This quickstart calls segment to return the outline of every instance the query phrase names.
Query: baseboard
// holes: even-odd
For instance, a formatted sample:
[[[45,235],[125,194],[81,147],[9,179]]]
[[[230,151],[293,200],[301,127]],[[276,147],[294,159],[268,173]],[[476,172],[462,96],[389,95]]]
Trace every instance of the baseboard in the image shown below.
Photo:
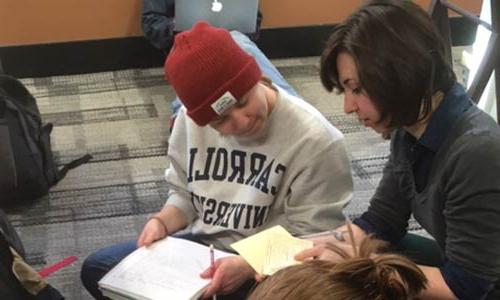
[[[5,73],[19,78],[90,73],[133,68],[144,68],[162,66],[164,59],[164,54],[151,46],[142,36],[126,38],[36,45],[0,47],[0,72],[2,68]],[[301,57],[319,55],[334,25],[268,29],[262,30],[257,44],[269,58]],[[464,18],[457,17],[450,20],[453,46],[469,45],[473,42],[477,26],[469,22]]]
[[[153,47],[142,37],[125,38],[62,43],[31,45],[26,46],[4,47],[0,48],[0,58],[3,63],[3,69],[5,73],[16,77],[40,77],[56,75],[65,75],[117,70],[129,68],[143,68],[156,66],[164,59],[163,53]]]

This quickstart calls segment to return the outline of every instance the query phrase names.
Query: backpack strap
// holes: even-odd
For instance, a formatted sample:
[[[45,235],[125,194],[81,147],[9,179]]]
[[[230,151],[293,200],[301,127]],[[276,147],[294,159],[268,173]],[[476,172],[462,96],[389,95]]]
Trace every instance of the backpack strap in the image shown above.
[[[46,178],[50,185],[57,183],[63,177],[60,177],[58,170],[53,159],[53,154],[52,154],[50,137],[53,127],[53,123],[49,123],[41,128],[39,138],[39,144],[41,148],[42,152],[43,159],[43,163],[45,167],[43,170]]]
[[[25,257],[25,251],[22,243],[17,233],[17,232],[10,222],[9,223],[8,217],[4,212],[4,211],[0,209],[0,231],[2,235],[6,239],[10,246],[14,248],[22,257]]]
[[[7,187],[17,187],[17,179],[16,168],[9,130],[6,119],[2,118],[0,120],[0,159],[0,189]]]
[[[20,107],[8,99],[4,98],[5,104],[6,104],[6,108],[17,113],[18,117],[24,137],[26,141],[30,151],[30,153],[34,154],[38,153],[38,148],[30,134],[28,127],[28,122],[39,122],[27,117],[26,116],[27,111],[20,109]],[[37,166],[41,170],[43,170],[43,166],[41,160],[36,160]],[[33,126],[32,127],[36,128],[36,124],[29,124]]]
[[[5,99],[4,91],[0,87],[0,156],[0,188],[2,191],[4,187],[8,187],[17,186],[17,179],[16,168],[9,129],[8,125],[8,121],[5,117],[7,106]]]
[[[86,154],[66,164],[60,169],[55,166],[53,158],[52,153],[49,147],[50,145],[50,135],[52,131],[53,127],[53,123],[48,123],[42,127],[40,135],[40,144],[44,149],[44,156],[45,174],[49,182],[55,183],[63,179],[66,175],[69,170],[77,167],[87,162],[94,157],[90,154]]]
[[[59,173],[60,179],[64,178],[69,170],[72,169],[73,169],[89,161],[93,158],[93,156],[89,154],[85,154],[85,155],[66,164],[59,170]]]

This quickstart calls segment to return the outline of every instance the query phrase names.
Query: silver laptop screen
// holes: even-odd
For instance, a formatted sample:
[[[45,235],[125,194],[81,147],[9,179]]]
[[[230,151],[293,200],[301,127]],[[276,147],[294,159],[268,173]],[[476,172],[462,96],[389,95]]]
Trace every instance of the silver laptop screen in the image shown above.
[[[229,30],[237,30],[244,33],[253,33],[256,31],[258,4],[258,0],[180,0],[175,2],[175,31],[181,31],[189,29],[198,21],[204,20],[214,26],[225,28]]]

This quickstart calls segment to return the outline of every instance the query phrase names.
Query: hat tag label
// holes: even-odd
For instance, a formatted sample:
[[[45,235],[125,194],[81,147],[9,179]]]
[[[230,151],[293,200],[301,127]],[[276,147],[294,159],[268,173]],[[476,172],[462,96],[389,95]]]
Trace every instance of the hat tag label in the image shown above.
[[[211,105],[212,109],[219,115],[223,114],[226,111],[232,107],[236,104],[237,100],[228,90],[226,93],[225,93],[213,103]]]

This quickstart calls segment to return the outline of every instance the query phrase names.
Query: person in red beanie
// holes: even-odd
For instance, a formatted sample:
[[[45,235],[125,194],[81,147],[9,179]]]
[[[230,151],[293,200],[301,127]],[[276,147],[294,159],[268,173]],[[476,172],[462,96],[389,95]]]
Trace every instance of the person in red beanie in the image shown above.
[[[332,229],[344,222],[342,210],[352,196],[353,187],[349,160],[344,144],[343,135],[335,128],[312,106],[276,85],[263,75],[254,58],[239,47],[227,30],[213,27],[201,21],[190,30],[177,35],[172,49],[165,62],[165,75],[183,104],[175,123],[169,141],[168,159],[170,163],[165,175],[170,190],[165,206],[146,223],[138,241],[131,241],[97,251],[86,260],[82,268],[82,279],[88,290],[89,276],[95,282],[124,257],[139,246],[149,245],[170,235],[174,235],[231,252],[230,244],[263,230],[279,224],[295,235],[303,235]],[[244,299],[256,273],[239,255],[215,260],[215,271],[207,270],[200,275],[213,280],[203,296],[224,295],[223,299]],[[182,229],[190,230],[188,235],[179,235]]]
[[[174,37],[177,32],[175,29],[175,0],[143,0],[143,8],[141,16],[141,25],[144,36],[149,42],[153,46],[158,49],[163,51],[167,55],[170,50],[174,40]],[[233,31],[232,35],[240,35],[247,37],[249,41],[255,41],[259,38],[261,25],[263,18],[261,11],[259,10],[257,14],[257,18],[256,31],[253,33],[248,33],[245,35],[237,31]],[[170,103],[172,114],[169,123],[169,129],[172,129],[177,113],[181,106],[179,99],[175,99]],[[238,37],[234,40],[244,46],[247,44],[244,39]]]

